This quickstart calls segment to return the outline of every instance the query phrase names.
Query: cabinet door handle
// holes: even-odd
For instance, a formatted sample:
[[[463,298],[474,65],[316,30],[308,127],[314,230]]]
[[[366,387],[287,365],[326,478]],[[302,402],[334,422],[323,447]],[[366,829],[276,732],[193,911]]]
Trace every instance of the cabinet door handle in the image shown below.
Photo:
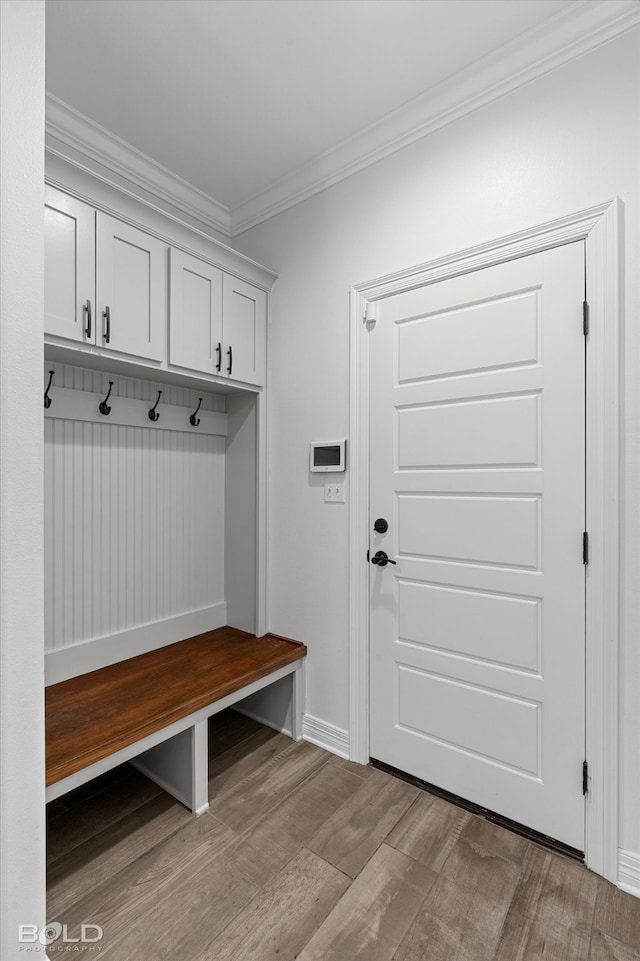
[[[92,309],[91,300],[87,300],[85,305],[83,307],[83,312],[85,316],[86,320],[86,324],[85,333],[87,340],[90,340],[92,335]]]
[[[103,313],[103,317],[105,321],[105,325],[103,334],[103,338],[106,343],[110,343],[110,309],[107,305]]]
[[[228,363],[227,374],[231,376],[232,370],[232,348],[230,345],[227,352],[228,354]]]
[[[221,342],[218,342],[216,349],[217,356],[216,367],[216,372],[220,372],[222,364],[222,347]]]

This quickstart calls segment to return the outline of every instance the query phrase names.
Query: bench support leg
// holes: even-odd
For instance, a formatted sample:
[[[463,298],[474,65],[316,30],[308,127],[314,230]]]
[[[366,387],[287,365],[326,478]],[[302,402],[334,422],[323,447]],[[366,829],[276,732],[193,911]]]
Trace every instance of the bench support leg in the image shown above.
[[[291,684],[291,726],[292,736],[295,741],[301,741],[303,736],[302,726],[305,703],[305,663],[303,659],[292,675]]]
[[[186,806],[195,814],[201,814],[209,807],[208,794],[208,728],[206,719],[150,749],[132,760],[131,764]]]

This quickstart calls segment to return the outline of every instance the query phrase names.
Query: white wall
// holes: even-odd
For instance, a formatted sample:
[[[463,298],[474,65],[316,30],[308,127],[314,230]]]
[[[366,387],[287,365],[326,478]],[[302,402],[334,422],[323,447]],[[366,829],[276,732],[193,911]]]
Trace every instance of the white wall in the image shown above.
[[[625,288],[625,458],[622,590],[622,760],[621,847],[640,853],[640,645],[640,413],[640,332],[638,328],[640,228],[639,186],[640,154],[640,32],[636,30],[407,148],[235,239],[238,247],[250,256],[269,263],[280,273],[271,298],[273,323],[270,344],[270,630],[305,641],[309,647],[307,712],[338,729],[348,726],[348,573],[347,562],[348,506],[323,503],[323,479],[307,473],[308,442],[347,436],[349,421],[348,394],[349,290],[352,285],[620,196],[624,204]]]
[[[43,925],[45,916],[43,664],[43,513],[42,508],[43,444],[41,371],[43,354],[42,329],[44,286],[43,243],[44,1],[4,0],[0,5],[0,327],[0,890],[0,956],[3,961],[17,961],[22,955],[18,942],[18,924]],[[45,949],[40,945],[30,945],[29,957]]]

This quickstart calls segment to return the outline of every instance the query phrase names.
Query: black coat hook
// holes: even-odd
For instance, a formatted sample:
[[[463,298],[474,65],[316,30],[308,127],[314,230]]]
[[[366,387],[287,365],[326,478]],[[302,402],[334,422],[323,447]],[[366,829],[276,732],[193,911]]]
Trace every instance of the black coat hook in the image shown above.
[[[200,408],[202,401],[202,397],[200,397],[198,403],[196,410],[190,416],[189,421],[192,426],[197,427],[200,423],[200,418],[197,418],[196,416]]]
[[[154,422],[158,420],[160,415],[156,409],[160,401],[160,398],[162,394],[162,390],[158,390],[158,396],[156,401],[153,407],[149,410],[148,415],[150,420]]]
[[[102,415],[107,416],[111,413],[111,407],[107,404],[113,385],[113,381],[109,381],[109,388],[107,394],[105,398],[99,405],[99,411]]]
[[[52,403],[52,399],[49,395],[49,391],[53,381],[54,375],[54,371],[50,369],[49,374],[49,379],[47,387],[44,393],[44,408],[49,409]]]

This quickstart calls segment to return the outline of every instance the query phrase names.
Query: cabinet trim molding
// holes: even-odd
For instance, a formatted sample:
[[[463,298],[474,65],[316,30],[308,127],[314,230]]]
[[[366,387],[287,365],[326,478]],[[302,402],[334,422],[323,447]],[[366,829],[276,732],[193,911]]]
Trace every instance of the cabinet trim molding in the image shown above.
[[[149,191],[165,202],[177,206],[190,216],[230,238],[231,234],[229,208],[212,198],[131,145],[122,140],[100,125],[51,94],[45,93],[46,116],[45,129],[48,138],[53,138],[67,147],[78,151],[86,158],[107,168],[145,191]],[[67,152],[61,150],[48,140],[46,146],[47,151],[69,160]]]
[[[268,292],[279,275],[276,271],[254,260],[193,223],[153,203],[151,199],[139,197],[125,186],[47,148],[45,159],[45,183],[52,187],[109,215],[151,234],[169,246],[180,249]]]

